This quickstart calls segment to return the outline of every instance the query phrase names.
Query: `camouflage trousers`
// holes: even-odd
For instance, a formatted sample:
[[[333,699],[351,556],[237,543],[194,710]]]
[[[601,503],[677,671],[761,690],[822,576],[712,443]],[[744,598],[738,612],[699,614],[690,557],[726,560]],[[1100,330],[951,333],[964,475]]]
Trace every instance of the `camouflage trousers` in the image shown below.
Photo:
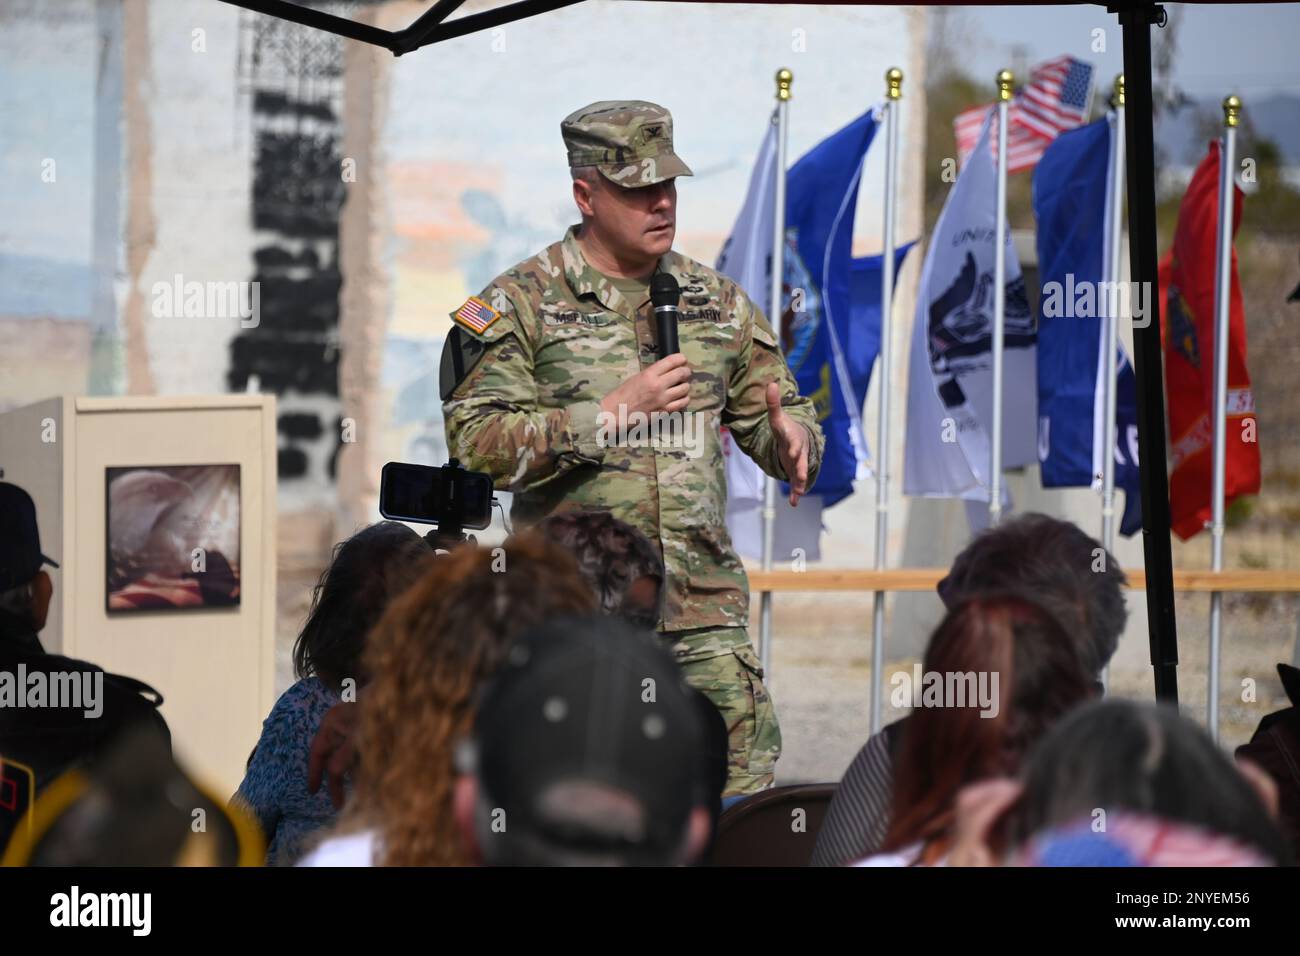
[[[674,633],[677,643],[672,647],[688,683],[708,697],[722,714],[729,732],[729,774],[724,796],[751,794],[773,786],[774,769],[781,752],[782,740],[777,717],[763,680],[764,674],[760,662],[751,645],[745,627],[712,627]]]

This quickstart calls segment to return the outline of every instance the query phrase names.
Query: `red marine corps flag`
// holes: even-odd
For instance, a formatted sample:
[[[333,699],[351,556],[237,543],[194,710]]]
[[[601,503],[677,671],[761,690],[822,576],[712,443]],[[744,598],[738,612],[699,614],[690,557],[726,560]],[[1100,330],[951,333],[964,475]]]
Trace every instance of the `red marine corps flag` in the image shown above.
[[[1193,177],[1180,206],[1173,247],[1161,263],[1159,278],[1164,307],[1162,315],[1170,448],[1170,489],[1172,529],[1184,541],[1203,529],[1211,518],[1216,247],[1220,143],[1215,140]],[[1226,422],[1225,504],[1240,495],[1257,493],[1260,488],[1260,459],[1256,433],[1255,406],[1246,364],[1246,332],[1235,250],[1231,265]],[[1233,232],[1241,222],[1242,192],[1233,185]]]

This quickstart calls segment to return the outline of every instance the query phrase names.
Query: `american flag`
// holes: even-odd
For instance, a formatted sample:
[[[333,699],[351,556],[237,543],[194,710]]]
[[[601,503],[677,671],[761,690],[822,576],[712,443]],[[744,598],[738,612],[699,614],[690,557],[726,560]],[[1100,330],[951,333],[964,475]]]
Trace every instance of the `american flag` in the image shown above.
[[[453,315],[454,319],[473,331],[477,333],[483,333],[500,315],[479,297],[470,297]]]
[[[1093,87],[1093,66],[1068,55],[1036,65],[1031,72],[1030,81],[1013,99],[1008,108],[1008,172],[1016,172],[1034,166],[1043,152],[1059,133],[1083,124],[1090,112]],[[960,159],[963,164],[976,143],[984,120],[993,106],[981,106],[964,111],[955,118],[954,127]],[[998,129],[995,111],[990,138],[990,147],[996,157]]]

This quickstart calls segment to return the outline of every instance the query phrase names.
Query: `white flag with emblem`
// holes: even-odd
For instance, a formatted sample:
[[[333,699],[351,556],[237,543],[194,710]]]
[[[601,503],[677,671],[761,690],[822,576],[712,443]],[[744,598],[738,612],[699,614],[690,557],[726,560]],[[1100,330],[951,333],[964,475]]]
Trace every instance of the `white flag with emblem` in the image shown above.
[[[978,143],[950,192],[928,247],[919,289],[910,356],[904,484],[905,495],[989,500],[992,409],[992,342],[996,224],[996,170],[987,144],[991,124],[986,121]],[[1036,325],[1027,299],[1019,262],[1008,232],[1005,261],[1003,432],[1003,467],[1019,468],[1037,461]],[[1004,482],[1003,503],[1010,505]]]

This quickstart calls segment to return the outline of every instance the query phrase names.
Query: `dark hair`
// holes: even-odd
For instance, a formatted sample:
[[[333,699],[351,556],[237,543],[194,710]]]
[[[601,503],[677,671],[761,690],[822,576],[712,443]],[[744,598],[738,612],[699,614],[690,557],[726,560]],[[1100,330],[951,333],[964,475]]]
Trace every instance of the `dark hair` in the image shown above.
[[[660,614],[665,573],[663,561],[655,544],[634,527],[604,511],[573,511],[548,516],[536,525],[535,530],[572,553],[584,578],[590,583],[605,614],[629,616],[639,625],[654,631]],[[643,576],[657,581],[654,611],[649,615],[628,613],[625,605],[628,589]]]
[[[550,515],[537,524],[533,530],[568,549],[577,559],[579,570],[600,602],[602,613],[621,618],[638,628],[655,632],[663,604],[664,564],[654,543],[636,528],[603,511],[576,511]],[[729,739],[725,718],[707,695],[691,687],[689,693],[704,724],[705,742],[700,758],[700,772],[711,817],[711,840],[721,811],[721,800],[729,774]],[[641,577],[652,578],[656,585],[652,609],[630,607],[627,598],[630,587]],[[678,637],[673,631],[660,636],[671,646]],[[707,846],[700,859],[707,857]]]
[[[358,677],[364,640],[394,598],[419,577],[434,554],[418,534],[399,522],[385,521],[367,527],[335,546],[330,564],[314,589],[311,610],[293,648],[295,673],[300,678],[316,675],[337,691],[344,677]]]
[[[1037,745],[1023,766],[1024,792],[1013,818],[1012,831],[1016,842],[1022,842],[1048,828],[1072,823],[1100,808],[1112,812],[1124,810],[1200,827],[1259,850],[1280,864],[1289,863],[1289,850],[1256,791],[1206,733],[1171,706],[1112,699],[1089,704],[1055,726]]]
[[[1123,589],[1128,581],[1114,557],[1096,541],[1072,523],[1034,512],[1018,516],[980,534],[956,557],[948,575],[938,584],[939,595],[949,607],[964,595],[982,591],[1007,590],[1031,593],[1066,625],[1089,676],[1098,675],[1113,655],[1127,619]]]
[[[924,672],[946,675],[989,674],[998,676],[997,714],[983,717],[979,706],[915,707],[906,723],[896,764],[891,822],[881,849],[894,850],[944,836],[951,823],[956,797],[962,786],[987,778],[1016,772],[1023,756],[1052,723],[1091,694],[1091,678],[1083,671],[1067,631],[1049,610],[1024,594],[992,593],[967,597],[953,606],[932,636],[924,657]]]

